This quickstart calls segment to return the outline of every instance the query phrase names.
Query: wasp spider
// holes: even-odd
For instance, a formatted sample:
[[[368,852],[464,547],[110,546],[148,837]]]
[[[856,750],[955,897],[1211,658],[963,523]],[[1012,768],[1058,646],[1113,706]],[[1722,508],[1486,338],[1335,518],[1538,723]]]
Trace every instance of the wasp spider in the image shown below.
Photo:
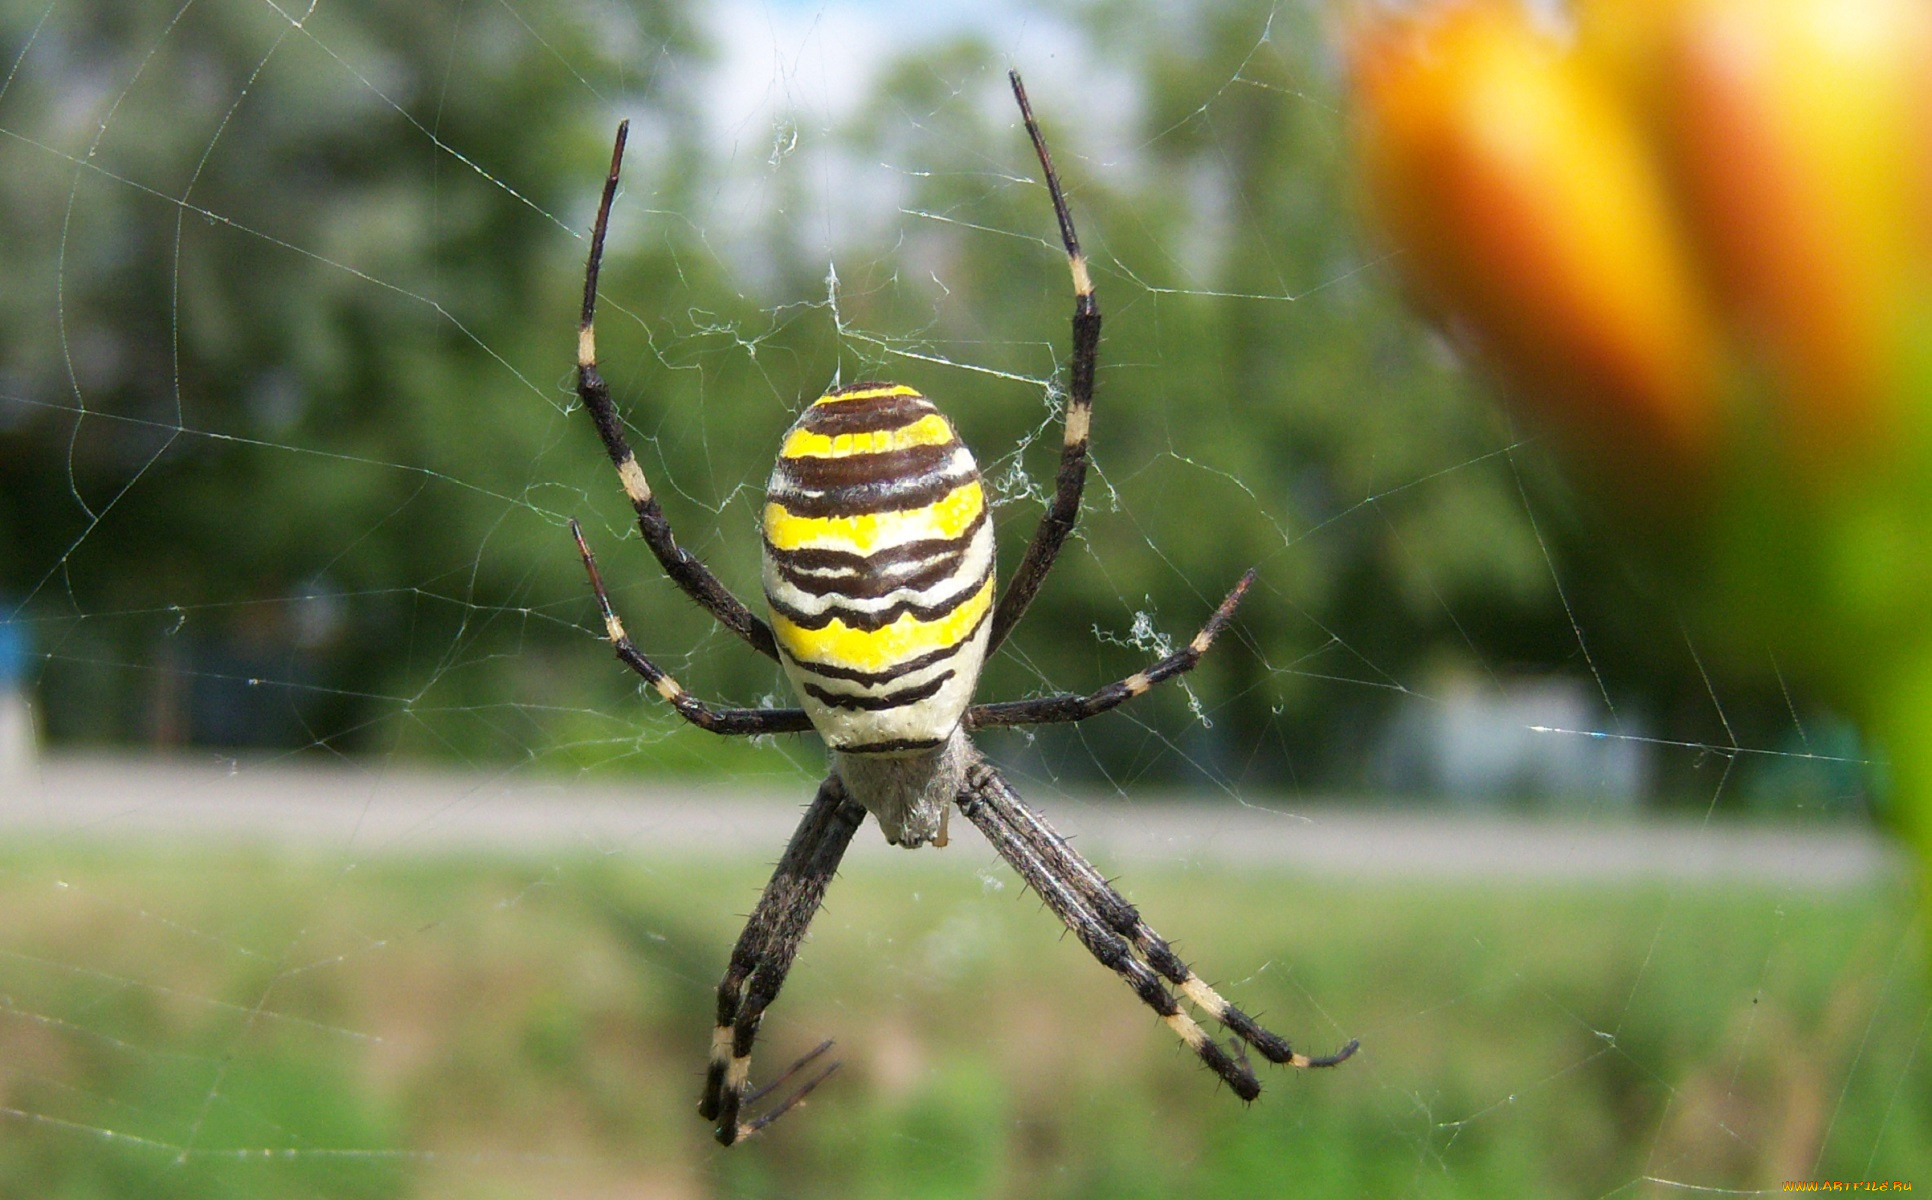
[[[980,667],[1018,623],[1074,525],[1084,484],[1100,317],[1091,279],[1054,167],[1017,72],[1010,82],[1051,196],[1074,282],[1073,351],[1056,490],[1008,589],[995,600],[993,533],[976,460],[935,405],[909,386],[870,382],[836,389],[814,401],[784,438],[763,511],[763,583],[771,620],[756,616],[676,540],[629,446],[596,363],[593,318],[600,261],[628,127],[620,125],[593,233],[579,331],[577,387],[634,507],[643,539],[678,586],[732,632],[782,665],[800,696],[800,709],[726,709],[695,699],[635,646],[615,613],[578,524],[571,525],[616,655],[692,723],[719,734],[752,735],[816,731],[831,749],[832,765],[736,944],[717,994],[716,1026],[699,1111],[726,1146],[755,1133],[796,1105],[836,1067],[826,1067],[754,1118],[749,1110],[824,1053],[827,1041],[757,1092],[749,1092],[749,1056],[764,1013],[776,997],[849,841],[870,812],[891,844],[945,846],[947,814],[955,804],[1099,961],[1115,972],[1244,1101],[1260,1093],[1243,1044],[1272,1062],[1303,1068],[1335,1066],[1355,1052],[1353,1041],[1332,1056],[1311,1059],[1229,1003],[1192,971],[1124,898],[1019,796],[969,740],[976,728],[1085,720],[1192,668],[1228,623],[1254,575],[1244,575],[1187,647],[1098,692],[973,705]],[[1231,1050],[1210,1036],[1181,1004],[1181,997],[1234,1034]]]

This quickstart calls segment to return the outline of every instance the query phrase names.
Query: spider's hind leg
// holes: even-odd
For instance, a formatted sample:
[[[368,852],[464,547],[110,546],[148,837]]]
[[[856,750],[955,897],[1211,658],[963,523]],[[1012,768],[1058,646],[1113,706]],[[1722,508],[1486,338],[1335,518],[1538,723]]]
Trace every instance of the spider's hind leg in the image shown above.
[[[865,809],[848,798],[836,775],[823,783],[791,840],[735,946],[717,993],[717,1020],[704,1090],[697,1109],[703,1118],[716,1123],[716,1139],[727,1147],[761,1130],[800,1102],[839,1065],[827,1066],[761,1116],[747,1120],[743,1112],[823,1054],[831,1044],[823,1043],[758,1091],[749,1091],[750,1056],[764,1013],[780,991],[808,927],[852,837],[865,816]]]
[[[1286,1039],[1266,1029],[1200,978],[1142,918],[1137,910],[1038,813],[1013,794],[1002,779],[992,786],[1010,823],[1035,852],[1073,886],[1093,910],[1110,928],[1130,941],[1148,963],[1193,1004],[1271,1062],[1306,1069],[1332,1067],[1350,1058],[1360,1046],[1354,1039],[1333,1055],[1311,1056],[1295,1051]]]
[[[1230,1053],[1198,1024],[1149,966],[1135,955],[1132,945],[1097,911],[1083,888],[1047,857],[1040,854],[1016,817],[1014,806],[1024,807],[992,768],[982,763],[975,768],[968,786],[958,799],[959,808],[1100,963],[1117,973],[1181,1040],[1245,1102],[1257,1098],[1261,1085],[1243,1055]]]
[[[1123,951],[1128,944],[1141,956],[1132,963],[1158,985],[1155,973],[1200,1009],[1270,1061],[1299,1068],[1330,1068],[1353,1056],[1360,1043],[1351,1041],[1334,1055],[1312,1057],[1295,1051],[1290,1043],[1223,998],[1174,952],[1168,942],[1144,922],[1133,905],[1125,899],[990,767],[981,764],[960,807],[1102,962],[1123,975],[1182,1039],[1244,1099],[1252,1099],[1260,1089],[1243,1056],[1231,1059],[1182,1011],[1164,986],[1159,989],[1164,1002],[1115,960],[1116,952],[1103,953],[1076,922],[1084,918],[1099,924]]]

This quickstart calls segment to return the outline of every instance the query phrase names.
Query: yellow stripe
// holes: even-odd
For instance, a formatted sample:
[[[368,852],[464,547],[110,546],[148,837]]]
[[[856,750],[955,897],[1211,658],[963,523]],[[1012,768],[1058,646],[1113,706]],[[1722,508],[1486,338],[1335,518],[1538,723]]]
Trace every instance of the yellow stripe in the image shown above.
[[[917,509],[820,518],[795,516],[777,501],[767,501],[763,520],[765,535],[774,548],[784,551],[813,548],[868,554],[881,545],[895,545],[914,540],[958,538],[984,510],[984,495],[978,480],[969,480],[935,503]]]
[[[783,458],[839,458],[856,455],[881,453],[928,445],[943,445],[953,440],[953,431],[945,418],[935,412],[906,425],[894,428],[829,436],[796,428],[787,436],[780,453]]]
[[[908,613],[878,630],[855,630],[835,618],[823,629],[805,630],[774,611],[771,624],[777,641],[795,660],[877,672],[913,657],[958,644],[979,621],[991,605],[994,583],[990,576],[978,592],[947,615],[926,623]]]
[[[813,406],[842,402],[893,396],[916,396],[920,394],[915,389],[904,385],[887,385],[881,387],[838,393],[827,393],[816,400]]]

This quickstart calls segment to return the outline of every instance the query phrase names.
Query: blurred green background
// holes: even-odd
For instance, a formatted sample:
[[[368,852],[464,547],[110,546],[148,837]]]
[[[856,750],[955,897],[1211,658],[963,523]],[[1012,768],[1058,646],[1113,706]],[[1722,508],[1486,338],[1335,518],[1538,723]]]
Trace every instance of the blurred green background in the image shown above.
[[[756,509],[781,431],[832,379],[903,379],[942,402],[987,470],[1009,573],[1051,482],[1071,294],[1048,203],[1003,77],[1022,69],[1066,182],[1106,312],[1089,502],[1076,539],[981,690],[1000,699],[1095,686],[1191,633],[1244,568],[1261,571],[1234,631],[1183,687],[1081,727],[985,739],[1031,796],[1240,798],[1288,813],[1333,797],[1609,817],[1660,809],[1719,819],[1862,818],[1868,796],[1858,736],[1777,679],[1710,678],[1695,641],[1443,343],[1410,316],[1354,221],[1329,8],[1115,2],[904,14],[873,5],[0,1],[0,608],[45,754],[131,753],[329,760],[573,780],[626,773],[809,788],[823,761],[810,739],[739,745],[686,729],[608,657],[564,520],[582,517],[633,634],[695,693],[745,705],[783,697],[778,671],[716,629],[657,574],[570,386],[585,238],[617,119],[634,131],[603,278],[598,347],[644,465],[682,538],[745,596],[757,591]],[[10,833],[0,867],[0,1195],[44,1197],[741,1196],[1662,1196],[1812,1177],[1932,1178],[1928,1009],[1902,884],[1401,884],[1172,861],[1122,885],[1209,975],[1311,1050],[1363,1037],[1363,1055],[1339,1072],[1271,1078],[1255,1107],[1227,1097],[980,847],[849,867],[767,1028],[761,1069],[836,1035],[845,1071],[762,1145],[723,1155],[691,1112],[716,974],[778,846],[719,846],[714,862],[617,853],[380,854],[340,841],[252,851],[176,839]],[[32,771],[0,778],[8,806],[45,802]]]
[[[1932,1171],[1932,1071],[1923,1052],[1926,1013],[1903,887],[1857,896],[1758,887],[1362,885],[1238,869],[1138,868],[1129,883],[1136,900],[1224,970],[1220,982],[1312,1050],[1359,1032],[1365,1048],[1345,1069],[1305,1076],[1266,1068],[1261,1100],[1239,1104],[1015,885],[995,894],[963,855],[862,855],[847,867],[760,1039],[760,1077],[831,1036],[844,1067],[804,1106],[746,1146],[721,1151],[694,1112],[716,975],[739,920],[720,896],[748,903],[764,872],[743,860],[435,858],[342,865],[284,852],[148,852],[122,847],[0,859],[8,937],[1,1193],[43,1197],[655,1197],[1674,1196],[1690,1191],[1776,1192],[1784,1179],[1926,1179]],[[115,973],[71,969],[75,939],[87,939]],[[166,920],[134,915],[165,896]]]
[[[1831,721],[1773,678],[1709,684],[1666,599],[1649,593],[1440,342],[1406,312],[1353,220],[1328,10],[1260,4],[1178,7],[1107,3],[984,15],[958,29],[875,13],[864,59],[837,43],[842,9],[634,6],[318,4],[307,17],[257,2],[135,5],[77,2],[0,4],[9,73],[0,96],[0,272],[0,597],[29,634],[46,735],[58,744],[215,745],[506,762],[728,770],[584,643],[591,610],[562,522],[583,515],[645,647],[699,692],[749,704],[784,690],[772,665],[723,643],[632,544],[621,496],[568,387],[586,230],[617,117],[637,128],[605,277],[600,350],[644,462],[681,536],[742,593],[756,593],[755,509],[780,432],[832,379],[903,378],[944,403],[996,484],[1004,568],[1010,572],[1052,478],[1070,298],[1047,201],[1002,78],[1009,62],[1028,71],[1091,254],[1106,315],[1092,491],[1079,536],[984,690],[1005,697],[1074,688],[1135,670],[1149,650],[1135,626],[1184,639],[1247,566],[1261,570],[1239,636],[1196,676],[1213,723],[1192,722],[1180,691],[1148,698],[1131,719],[1039,733],[1033,753],[1076,777],[1301,789],[1441,789],[1401,767],[1405,715],[1438,713],[1459,686],[1507,698],[1518,680],[1565,680],[1591,711],[1569,724],[1704,746],[1844,752],[1801,742]],[[1649,754],[1640,792],[1666,805],[1713,803],[1703,752]],[[1792,775],[1747,763],[1717,805],[1789,804]],[[1808,806],[1859,801],[1855,768],[1798,787]],[[737,46],[734,20],[784,43],[769,63]]]

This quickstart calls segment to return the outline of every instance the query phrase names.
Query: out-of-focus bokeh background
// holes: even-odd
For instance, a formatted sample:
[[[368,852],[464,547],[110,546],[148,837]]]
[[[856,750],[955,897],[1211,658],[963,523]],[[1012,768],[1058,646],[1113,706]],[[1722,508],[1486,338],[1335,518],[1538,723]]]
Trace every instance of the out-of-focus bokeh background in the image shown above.
[[[1818,1179],[1932,1180],[1932,1025],[1909,873],[1872,824],[1885,790],[1856,724],[1767,653],[1741,670],[1559,474],[1540,428],[1515,424],[1461,344],[1413,316],[1396,281],[1405,249],[1363,230],[1337,7],[1290,4],[692,4],[0,1],[0,1046],[0,1194],[44,1197],[1115,1196],[1132,1195],[1677,1196]],[[695,693],[740,704],[783,703],[784,681],[659,577],[570,386],[586,232],[617,119],[633,127],[603,278],[599,349],[642,460],[681,537],[744,595],[757,591],[756,509],[781,430],[833,379],[899,378],[941,401],[988,471],[1009,571],[1051,485],[1071,296],[1048,201],[1005,84],[1023,70],[1091,256],[1106,318],[1091,481],[1079,534],[981,691],[999,699],[1094,687],[1188,637],[1244,568],[1261,573],[1233,631],[1188,680],[1082,726],[986,736],[984,747],[1221,987],[1314,1053],[1360,1036],[1363,1053],[1337,1072],[1269,1078],[1252,1108],[1225,1094],[966,830],[946,852],[890,853],[867,828],[763,1034],[763,1071],[834,1035],[845,1069],[759,1142],[724,1155],[693,1112],[716,975],[823,757],[809,737],[740,745],[686,728],[608,656],[564,521],[582,517],[634,636]]]

